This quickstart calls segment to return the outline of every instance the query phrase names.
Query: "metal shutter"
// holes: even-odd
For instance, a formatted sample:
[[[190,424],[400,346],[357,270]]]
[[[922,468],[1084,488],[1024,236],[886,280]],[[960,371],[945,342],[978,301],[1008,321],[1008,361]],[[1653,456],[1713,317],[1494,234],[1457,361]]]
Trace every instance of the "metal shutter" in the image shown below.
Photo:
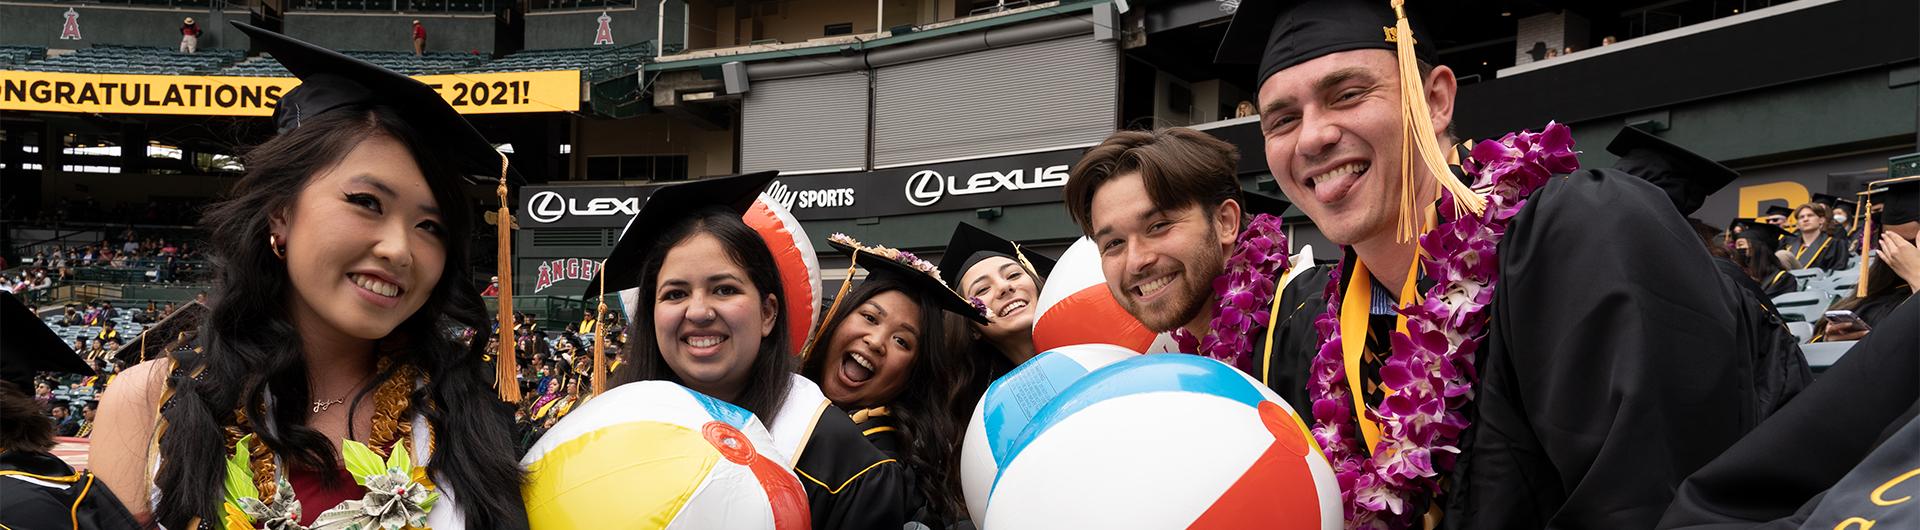
[[[741,126],[741,166],[744,171],[775,170],[785,171],[856,170],[865,166],[866,131],[868,118],[868,82],[864,72],[848,72],[798,78],[754,81],[743,103]]]
[[[1082,144],[1096,143],[1112,132],[1116,124],[1117,52],[1114,42],[1102,42],[1083,35],[880,68],[875,82],[875,165],[879,167]]]

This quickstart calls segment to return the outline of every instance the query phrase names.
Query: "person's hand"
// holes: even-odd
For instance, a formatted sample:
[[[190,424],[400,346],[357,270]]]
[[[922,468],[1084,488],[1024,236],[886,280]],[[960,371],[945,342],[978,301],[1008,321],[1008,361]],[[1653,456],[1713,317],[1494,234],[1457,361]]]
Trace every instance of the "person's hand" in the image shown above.
[[[1920,249],[1902,237],[1891,232],[1882,233],[1880,247],[1876,252],[1880,259],[1886,261],[1893,270],[1910,286],[1920,286]]]
[[[1870,329],[1864,322],[1856,319],[1848,320],[1828,320],[1824,335],[1826,341],[1834,342],[1858,340],[1867,335]]]

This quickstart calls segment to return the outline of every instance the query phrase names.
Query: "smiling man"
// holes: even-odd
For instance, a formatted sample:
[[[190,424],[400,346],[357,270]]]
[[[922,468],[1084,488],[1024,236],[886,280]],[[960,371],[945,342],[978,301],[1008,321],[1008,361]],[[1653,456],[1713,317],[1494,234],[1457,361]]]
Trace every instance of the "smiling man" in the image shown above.
[[[1120,131],[1086,153],[1075,165],[1064,191],[1067,210],[1097,247],[1109,291],[1123,308],[1151,330],[1159,333],[1182,330],[1205,346],[1217,339],[1213,324],[1221,300],[1213,285],[1227,270],[1227,262],[1253,213],[1279,214],[1286,206],[1276,199],[1251,214],[1234,173],[1238,154],[1233,146],[1205,133],[1181,127],[1152,131]],[[1246,293],[1254,299],[1244,306],[1267,310],[1276,293],[1280,298],[1280,314],[1270,331],[1267,318],[1255,318],[1230,331],[1235,335],[1245,328],[1244,346],[1213,350],[1209,356],[1228,361],[1265,383],[1288,402],[1303,419],[1312,419],[1312,402],[1306,394],[1307,366],[1316,347],[1312,319],[1325,304],[1321,298],[1327,269],[1303,262],[1293,276],[1271,275],[1272,284]],[[1283,247],[1274,258],[1286,259]]]
[[[1486,207],[1506,210],[1472,232],[1433,231],[1451,205],[1474,208],[1441,195],[1471,193],[1443,162],[1458,88],[1452,70],[1435,62],[1429,34],[1398,16],[1386,0],[1242,2],[1220,51],[1220,62],[1258,62],[1258,103],[1268,167],[1280,188],[1344,254],[1321,330],[1309,393],[1314,400],[1316,439],[1341,471],[1349,526],[1479,528],[1648,528],[1657,521],[1681,480],[1758,423],[1750,364],[1736,338],[1734,315],[1705,249],[1658,188],[1614,169],[1587,170],[1537,181],[1501,180],[1504,191],[1539,187],[1528,195],[1506,192]],[[1548,167],[1566,166],[1573,154],[1565,152]]]

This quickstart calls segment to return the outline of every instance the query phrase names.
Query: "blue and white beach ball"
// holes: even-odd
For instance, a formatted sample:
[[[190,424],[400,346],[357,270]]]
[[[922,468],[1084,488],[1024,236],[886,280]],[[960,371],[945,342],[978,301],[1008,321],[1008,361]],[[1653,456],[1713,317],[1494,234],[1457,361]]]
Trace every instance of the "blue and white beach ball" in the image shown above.
[[[560,421],[531,447],[521,462],[529,474],[523,493],[533,529],[678,529],[741,528],[806,530],[811,522],[805,492],[759,419],[743,409],[665,381],[647,381],[625,384],[588,401]]]
[[[1018,440],[996,456],[1002,469],[991,491],[981,527],[991,530],[1042,528],[1235,528],[1338,529],[1342,524],[1337,481],[1303,423],[1273,391],[1234,368],[1214,360],[1187,354],[1152,354],[1120,361],[1082,377],[1035,414]]]
[[[1135,352],[1119,346],[1106,344],[1083,344],[1057,348],[1033,357],[991,384],[976,407],[964,436],[960,459],[962,490],[972,521],[981,521],[985,514],[988,494],[1000,470],[997,456],[1007,452],[1037,412],[1062,390],[1093,371],[1118,361],[1140,356]]]

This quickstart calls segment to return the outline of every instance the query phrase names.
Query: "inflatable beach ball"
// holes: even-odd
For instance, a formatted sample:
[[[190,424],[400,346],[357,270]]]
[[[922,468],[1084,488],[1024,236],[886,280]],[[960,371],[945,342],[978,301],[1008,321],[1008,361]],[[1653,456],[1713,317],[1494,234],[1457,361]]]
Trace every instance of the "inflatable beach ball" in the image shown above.
[[[813,327],[819,324],[820,310],[816,302],[821,299],[821,274],[816,252],[801,225],[788,211],[763,194],[743,216],[744,222],[758,232],[772,253],[779,271],[784,292],[780,295],[786,310],[790,343],[796,350],[805,343]]]
[[[1065,251],[1053,269],[1036,301],[1033,340],[1036,351],[1048,351],[1064,346],[1083,344],[1110,344],[1139,353],[1170,351],[1171,339],[1148,329],[1119,305],[1107,287],[1098,253],[1092,240],[1082,236]]]
[[[1006,454],[1037,412],[1075,381],[1104,366],[1140,355],[1135,352],[1113,345],[1085,344],[1058,348],[1035,356],[992,383],[976,406],[964,436],[960,459],[962,490],[972,521],[983,521],[990,489],[1000,470],[997,455]]]
[[[992,530],[1055,528],[1207,528],[1336,529],[1342,526],[1338,486],[1332,470],[1291,408],[1263,385],[1221,362],[1187,354],[1154,354],[1123,360],[1084,376],[1035,414],[1022,436],[1000,457],[1002,470],[991,491],[981,528]]]
[[[586,402],[556,424],[531,447],[521,463],[529,475],[523,494],[533,529],[679,529],[735,528],[805,530],[810,526],[809,506],[803,489],[761,422],[746,410],[668,382],[650,381],[622,385]]]

